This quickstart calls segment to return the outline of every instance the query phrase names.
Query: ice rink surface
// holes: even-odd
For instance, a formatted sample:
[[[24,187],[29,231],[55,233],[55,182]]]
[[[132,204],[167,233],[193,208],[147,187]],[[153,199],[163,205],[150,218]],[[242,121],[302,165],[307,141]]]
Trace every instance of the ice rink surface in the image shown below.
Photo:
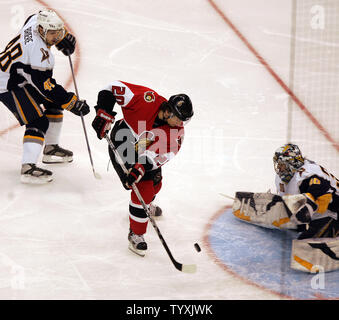
[[[93,177],[80,118],[65,111],[61,145],[74,151],[74,163],[66,165],[51,165],[47,168],[54,172],[54,181],[44,187],[19,184],[19,172],[21,164],[23,127],[8,131],[0,136],[0,171],[1,183],[0,202],[0,299],[177,299],[182,300],[211,299],[216,300],[239,299],[281,299],[278,295],[257,287],[229,273],[215,262],[207,242],[203,241],[209,230],[209,223],[218,212],[233,202],[218,193],[233,195],[237,191],[263,192],[274,188],[273,151],[285,142],[288,96],[230,29],[206,0],[141,0],[113,1],[84,0],[80,1],[48,1],[47,5],[55,9],[65,19],[77,38],[79,51],[71,57],[79,66],[76,78],[80,95],[92,108],[95,104],[98,91],[113,80],[121,80],[150,87],[167,98],[174,94],[183,92],[190,96],[194,104],[195,116],[187,126],[184,144],[178,155],[163,167],[163,187],[156,200],[163,210],[164,216],[156,221],[174,256],[179,262],[198,265],[197,274],[182,274],[173,267],[150,223],[146,237],[149,247],[146,258],[133,255],[127,247],[129,193],[123,189],[109,161],[106,141],[99,141],[90,125],[95,115],[94,108],[85,119],[96,171],[103,177],[100,181]],[[220,0],[216,2],[264,56],[282,79],[287,80],[289,69],[290,6],[288,1]],[[40,1],[8,1],[0,0],[0,21],[2,32],[0,48],[4,47],[16,34],[26,17],[44,5]],[[60,83],[66,83],[70,76],[69,60],[53,48],[56,57],[55,78]],[[15,119],[5,107],[0,105],[0,131],[15,124]],[[197,254],[193,245],[197,241],[203,251]],[[72,83],[68,90],[75,90]]]

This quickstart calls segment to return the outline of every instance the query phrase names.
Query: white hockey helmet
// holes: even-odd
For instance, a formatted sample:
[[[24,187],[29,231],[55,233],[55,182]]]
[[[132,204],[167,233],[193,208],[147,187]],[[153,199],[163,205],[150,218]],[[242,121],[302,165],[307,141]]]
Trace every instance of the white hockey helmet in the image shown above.
[[[58,30],[62,30],[62,34],[64,31],[64,23],[58,15],[53,10],[47,9],[43,9],[45,10],[40,10],[37,16],[37,27],[41,26],[42,30],[42,34],[40,33],[44,41],[46,41],[46,35],[48,31],[53,30],[57,31]]]

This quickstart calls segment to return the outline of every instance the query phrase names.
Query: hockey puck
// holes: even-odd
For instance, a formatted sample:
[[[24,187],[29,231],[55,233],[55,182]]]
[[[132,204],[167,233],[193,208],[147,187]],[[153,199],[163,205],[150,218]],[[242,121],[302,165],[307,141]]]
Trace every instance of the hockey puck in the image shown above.
[[[195,243],[194,246],[197,252],[200,252],[201,250],[201,249],[198,243]]]

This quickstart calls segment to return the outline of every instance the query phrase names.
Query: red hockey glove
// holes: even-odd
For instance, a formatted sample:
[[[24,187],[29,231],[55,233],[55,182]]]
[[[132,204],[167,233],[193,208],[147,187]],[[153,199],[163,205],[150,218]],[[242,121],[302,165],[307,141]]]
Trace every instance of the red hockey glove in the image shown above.
[[[97,114],[95,118],[92,123],[92,127],[93,127],[97,134],[97,136],[100,140],[104,137],[106,133],[110,131],[112,125],[115,119],[114,117],[116,114],[115,112],[109,113],[108,113],[102,109],[98,109]]]
[[[143,165],[139,163],[135,163],[131,169],[129,169],[129,173],[127,174],[126,179],[125,185],[129,188],[132,188],[133,183],[138,183],[141,179],[145,173],[145,169]]]

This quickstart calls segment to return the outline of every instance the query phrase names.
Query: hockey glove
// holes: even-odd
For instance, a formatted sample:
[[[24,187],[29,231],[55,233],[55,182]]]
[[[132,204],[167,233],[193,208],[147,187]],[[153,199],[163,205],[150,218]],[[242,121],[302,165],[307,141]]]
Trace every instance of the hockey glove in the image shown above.
[[[135,163],[131,169],[129,169],[129,173],[127,174],[126,179],[125,185],[130,189],[132,188],[133,183],[138,183],[144,175],[145,173],[145,169],[143,165],[139,163]]]
[[[77,96],[75,94],[71,93],[68,94],[71,96],[71,99],[67,102],[61,106],[62,108],[72,112],[73,113],[78,116],[83,115],[87,115],[90,111],[90,109],[85,100],[78,100]]]
[[[310,223],[312,218],[313,213],[318,210],[318,206],[313,199],[314,199],[312,195],[307,193],[303,194],[303,195],[306,199],[304,206],[303,206],[296,212],[295,217],[297,219],[297,223]]]
[[[56,44],[56,48],[61,51],[64,55],[69,56],[75,51],[76,39],[72,34],[68,33],[66,33],[66,34],[62,40]]]
[[[111,127],[114,122],[116,113],[112,111],[111,113],[106,112],[102,109],[97,109],[97,114],[92,123],[92,127],[93,127],[97,134],[98,139],[100,139],[100,140],[104,137],[106,133],[110,131]]]

